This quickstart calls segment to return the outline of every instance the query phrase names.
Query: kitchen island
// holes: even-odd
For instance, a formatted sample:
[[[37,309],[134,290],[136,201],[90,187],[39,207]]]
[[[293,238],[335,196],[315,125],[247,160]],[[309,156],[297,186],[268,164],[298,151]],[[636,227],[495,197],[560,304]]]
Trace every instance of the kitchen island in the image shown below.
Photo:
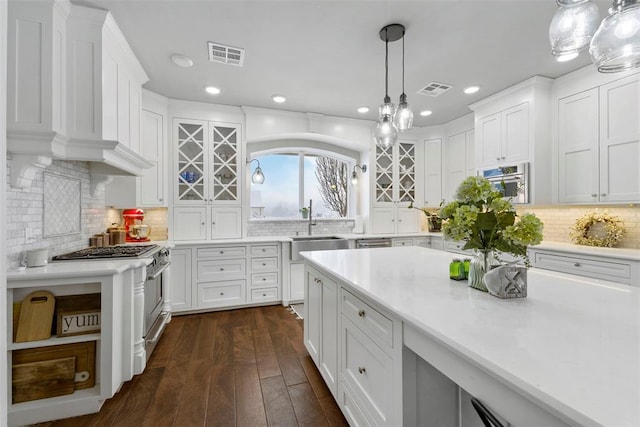
[[[477,398],[503,419],[516,426],[640,426],[640,289],[610,282],[532,269],[528,270],[528,295],[526,299],[502,300],[468,287],[465,281],[457,282],[448,279],[448,264],[454,255],[424,248],[391,248],[312,252],[303,253],[307,263],[305,307],[305,342],[343,411],[351,422],[414,425],[433,425],[428,420],[449,419],[462,426],[459,394],[448,399],[449,389],[438,391],[438,384],[448,387],[442,379],[426,385],[435,375],[422,375],[420,366],[425,365]],[[333,309],[337,315],[336,326],[329,320]],[[452,414],[428,413],[431,409]],[[319,293],[314,291],[315,286],[323,286]]]

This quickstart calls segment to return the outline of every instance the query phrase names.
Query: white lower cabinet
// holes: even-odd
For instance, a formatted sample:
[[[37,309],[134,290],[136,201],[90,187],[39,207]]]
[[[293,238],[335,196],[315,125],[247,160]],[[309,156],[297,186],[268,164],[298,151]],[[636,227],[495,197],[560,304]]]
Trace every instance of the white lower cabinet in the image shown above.
[[[305,282],[304,263],[290,263],[289,266],[290,273],[289,282],[289,302],[301,301],[304,299],[305,291]]]
[[[611,281],[636,286],[640,286],[640,261],[618,257],[608,257],[604,254],[592,255],[587,255],[575,252],[543,249],[532,247],[528,251],[531,262],[534,267],[544,269]]]
[[[192,250],[188,248],[186,249],[172,249],[171,252],[170,287],[171,291],[170,299],[172,311],[177,312],[192,309]]]
[[[279,241],[258,244],[202,245],[176,248],[172,250],[171,289],[171,304],[173,312],[179,312],[236,307],[246,305],[266,304],[281,301],[282,286],[281,282],[282,272]]]
[[[338,357],[338,344],[337,340],[338,320],[338,295],[336,282],[315,270],[308,267],[306,271],[304,319],[305,319],[304,338],[305,346],[314,361],[333,396],[337,397]]]
[[[400,322],[384,311],[377,308],[373,302],[369,302],[349,291],[339,282],[306,264],[304,334],[304,343],[327,385],[351,425],[382,425],[395,426],[402,425],[402,327]]]

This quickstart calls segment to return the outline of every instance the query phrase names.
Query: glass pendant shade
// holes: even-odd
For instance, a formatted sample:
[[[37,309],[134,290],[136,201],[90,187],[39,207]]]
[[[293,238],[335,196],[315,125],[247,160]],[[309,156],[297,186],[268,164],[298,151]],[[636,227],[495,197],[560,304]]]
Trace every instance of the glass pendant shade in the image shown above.
[[[391,116],[393,115],[395,110],[395,105],[389,101],[391,100],[386,98],[384,103],[380,105],[379,110],[379,118],[381,119],[386,115]]]
[[[356,185],[358,182],[358,176],[356,172],[354,171],[353,170],[351,177],[351,183],[352,185]]]
[[[388,148],[396,143],[398,136],[398,132],[391,118],[391,115],[384,115],[381,119],[377,124],[374,134],[375,139],[377,144],[384,148]]]
[[[258,166],[252,175],[251,179],[252,183],[257,184],[263,184],[265,179],[265,177],[260,167]]]
[[[589,46],[591,40],[599,25],[599,13],[597,5],[588,0],[558,0],[558,8],[552,19],[549,29],[549,37],[552,50],[552,54],[556,57],[562,57],[566,60],[572,54],[576,54]]]
[[[411,129],[413,121],[413,113],[406,101],[406,94],[403,93],[400,98],[400,102],[395,112],[394,118],[394,122],[399,132],[403,132]]]
[[[592,60],[600,72],[607,73],[622,71],[640,67],[640,3],[631,3],[625,6],[628,2],[617,0],[609,11],[610,15],[603,20],[591,42],[590,53]]]

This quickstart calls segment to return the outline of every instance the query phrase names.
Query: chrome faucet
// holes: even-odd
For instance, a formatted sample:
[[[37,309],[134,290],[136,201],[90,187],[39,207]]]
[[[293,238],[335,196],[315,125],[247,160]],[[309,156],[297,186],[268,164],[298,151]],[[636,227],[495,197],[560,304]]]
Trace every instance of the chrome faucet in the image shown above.
[[[308,235],[310,236],[312,233],[312,226],[315,226],[316,224],[317,223],[313,222],[312,215],[312,199],[310,199],[309,205],[309,209],[308,220],[309,218],[308,227]]]

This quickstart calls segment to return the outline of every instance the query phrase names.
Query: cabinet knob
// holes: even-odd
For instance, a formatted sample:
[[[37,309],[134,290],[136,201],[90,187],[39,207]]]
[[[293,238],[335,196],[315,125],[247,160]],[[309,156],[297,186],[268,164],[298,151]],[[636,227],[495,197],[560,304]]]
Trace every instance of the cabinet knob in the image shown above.
[[[395,219],[392,219],[392,222],[395,222]]]
[[[574,262],[574,267],[580,267],[580,263],[576,262],[575,264]]]
[[[365,315],[365,310],[362,309],[358,311],[359,318],[360,317],[364,317]]]
[[[402,222],[401,218],[400,220],[399,218],[398,222]]]
[[[220,271],[224,271],[224,268],[220,268]]]
[[[266,249],[262,249],[262,252],[266,252]]]
[[[358,367],[358,372],[361,374],[365,374],[366,372],[366,368],[364,367]]]
[[[163,198],[159,198],[159,202],[163,202]]]
[[[263,266],[266,266],[266,263],[262,263]]]
[[[263,293],[262,296],[265,297],[266,297],[266,293]]]
[[[507,158],[503,156],[503,157],[500,158],[503,160],[505,160]]]
[[[224,254],[224,251],[220,251],[220,254]]]
[[[591,196],[593,197],[597,197],[597,194],[596,193],[592,193]]]
[[[496,161],[499,161],[500,159],[500,157],[498,157],[497,156]]]
[[[220,295],[223,296],[224,294],[224,292],[220,292]]]
[[[263,281],[266,281],[266,278],[262,278]]]
[[[601,193],[600,196],[602,197],[604,197],[608,194],[604,193]]]
[[[202,222],[201,225],[204,226],[205,224],[206,223]]]

